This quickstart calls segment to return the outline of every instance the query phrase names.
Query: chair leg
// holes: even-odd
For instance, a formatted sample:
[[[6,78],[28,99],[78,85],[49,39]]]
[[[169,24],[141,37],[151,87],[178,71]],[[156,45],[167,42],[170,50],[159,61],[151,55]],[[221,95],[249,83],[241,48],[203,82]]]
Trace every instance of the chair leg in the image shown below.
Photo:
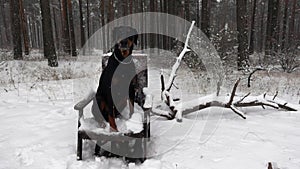
[[[148,131],[147,136],[149,142],[150,140],[150,121],[147,126],[147,133]]]
[[[142,158],[143,162],[147,159],[147,142],[149,138],[143,138],[142,142],[143,140],[143,160]]]
[[[101,147],[99,146],[99,142],[97,140],[95,147],[95,153],[93,154],[97,155],[95,156],[100,155]]]
[[[77,148],[77,160],[82,160],[82,145],[83,139],[81,137],[80,133],[78,133],[78,137]]]

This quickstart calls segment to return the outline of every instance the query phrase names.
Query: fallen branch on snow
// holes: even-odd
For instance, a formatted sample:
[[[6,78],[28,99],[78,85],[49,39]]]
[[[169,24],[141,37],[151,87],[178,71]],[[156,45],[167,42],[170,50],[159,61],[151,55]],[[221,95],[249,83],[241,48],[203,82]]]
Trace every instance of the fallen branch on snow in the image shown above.
[[[182,121],[182,116],[210,107],[217,107],[228,108],[238,115],[244,119],[246,119],[245,113],[238,109],[238,107],[251,107],[256,106],[269,107],[277,109],[281,108],[288,111],[297,111],[297,109],[285,101],[277,98],[278,92],[276,92],[274,96],[267,96],[266,93],[262,95],[256,96],[250,96],[250,93],[249,93],[242,97],[238,99],[236,97],[236,90],[240,81],[240,79],[235,82],[231,95],[228,102],[217,100],[218,97],[214,97],[208,98],[207,96],[202,98],[198,98],[190,101],[178,103],[170,102],[169,106],[172,113],[165,111],[159,110],[159,108],[155,107],[154,114],[164,117],[168,119],[173,119],[176,117],[178,121]],[[168,92],[167,96],[172,100],[172,96]]]

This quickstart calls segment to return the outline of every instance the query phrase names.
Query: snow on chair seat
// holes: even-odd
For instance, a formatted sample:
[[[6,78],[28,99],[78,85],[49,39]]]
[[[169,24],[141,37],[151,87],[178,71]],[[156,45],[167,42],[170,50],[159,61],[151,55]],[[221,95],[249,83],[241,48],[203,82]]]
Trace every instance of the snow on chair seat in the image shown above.
[[[127,136],[136,138],[140,138],[144,137],[143,129],[143,110],[140,106],[135,103],[134,110],[135,108],[135,110],[130,119],[121,119],[117,118],[116,121],[117,126],[119,130],[118,132],[110,132],[110,128],[108,123],[104,122],[105,126],[101,127],[97,121],[93,118],[81,118],[80,120],[80,124],[81,124],[78,130],[81,134],[83,138],[87,139],[98,140],[100,139],[104,141],[121,141],[119,140],[126,141],[127,141],[133,138],[122,137]],[[126,109],[120,114],[124,114],[127,111],[129,111],[128,108],[124,108]]]

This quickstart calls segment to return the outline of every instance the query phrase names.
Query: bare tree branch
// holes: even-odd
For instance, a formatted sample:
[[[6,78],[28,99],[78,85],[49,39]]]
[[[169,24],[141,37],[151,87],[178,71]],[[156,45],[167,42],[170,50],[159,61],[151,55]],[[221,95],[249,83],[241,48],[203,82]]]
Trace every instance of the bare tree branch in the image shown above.
[[[250,85],[251,81],[251,77],[255,72],[263,70],[267,70],[263,68],[257,68],[249,74],[248,79],[248,87],[252,86]]]
[[[180,63],[182,59],[185,54],[186,53],[190,51],[189,47],[188,49],[188,44],[191,33],[192,30],[195,23],[195,21],[192,21],[192,23],[189,29],[186,40],[184,46],[184,47],[179,56],[178,56],[176,61],[172,68],[172,70],[165,90],[170,91],[173,83],[175,79],[177,70],[178,70]]]
[[[237,114],[244,119],[246,119],[246,118],[243,112],[238,109],[233,105],[231,105],[229,106],[231,110]]]
[[[276,96],[277,98],[278,92],[277,90],[272,100],[275,100]]]
[[[248,93],[242,98],[238,101],[236,102],[238,103],[242,102],[244,99],[250,95],[250,92]]]
[[[228,101],[227,106],[232,105],[233,100],[236,92],[237,87],[241,79],[239,78],[234,85],[231,95],[229,102]]]

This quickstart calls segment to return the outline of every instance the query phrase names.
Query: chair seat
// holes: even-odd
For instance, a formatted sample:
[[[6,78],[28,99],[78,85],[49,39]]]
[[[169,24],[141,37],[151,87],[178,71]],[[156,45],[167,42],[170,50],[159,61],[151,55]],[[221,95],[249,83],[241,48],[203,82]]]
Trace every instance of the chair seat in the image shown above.
[[[80,133],[82,139],[100,140],[103,141],[121,141],[119,140],[126,141],[130,140],[133,138],[140,138],[144,137],[143,118],[141,114],[140,113],[142,112],[137,112],[133,114],[131,118],[127,120],[123,119],[116,119],[116,123],[119,130],[118,132],[110,132],[110,128],[108,123],[104,121],[105,127],[100,127],[100,126],[98,122],[93,118],[81,118],[80,120],[79,135]]]

